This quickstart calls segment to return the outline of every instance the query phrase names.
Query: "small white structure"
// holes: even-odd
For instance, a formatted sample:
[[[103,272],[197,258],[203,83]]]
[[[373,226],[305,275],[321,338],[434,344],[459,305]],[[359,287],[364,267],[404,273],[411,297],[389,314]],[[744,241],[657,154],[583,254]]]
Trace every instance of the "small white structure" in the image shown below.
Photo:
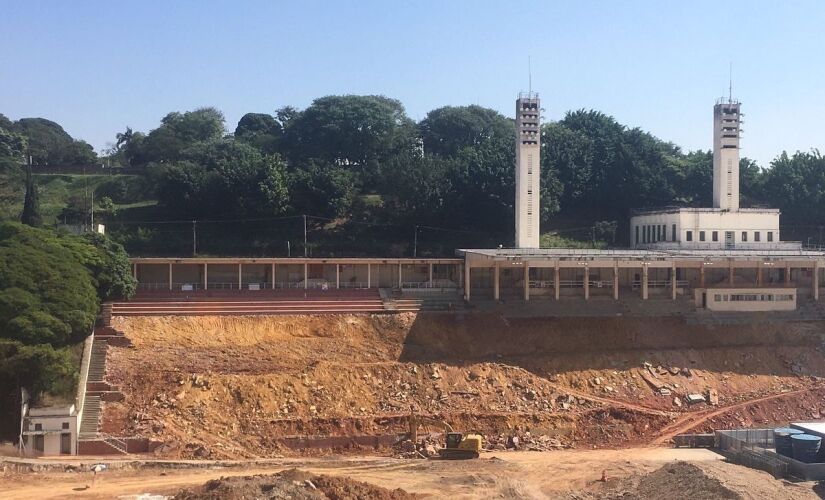
[[[516,190],[515,213],[515,248],[539,248],[540,244],[540,103],[537,92],[520,93],[516,103],[516,159],[515,184]]]
[[[77,451],[77,413],[74,403],[66,406],[52,406],[40,408],[29,408],[28,413],[23,420],[21,432],[21,446],[22,454],[28,456],[61,455],[75,455]]]
[[[714,107],[713,128],[713,208],[671,208],[636,211],[630,222],[630,240],[632,248],[671,249],[747,249],[751,250],[768,249],[792,249],[802,247],[799,242],[781,242],[779,230],[780,210],[763,208],[740,208],[739,183],[739,144],[741,132],[741,103],[730,99],[717,101]]]

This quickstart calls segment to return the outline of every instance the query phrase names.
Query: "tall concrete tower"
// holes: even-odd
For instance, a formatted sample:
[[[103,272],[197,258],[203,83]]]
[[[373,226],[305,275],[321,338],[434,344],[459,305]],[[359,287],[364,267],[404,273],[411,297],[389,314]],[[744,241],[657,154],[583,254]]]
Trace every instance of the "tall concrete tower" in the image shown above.
[[[740,109],[740,103],[729,98],[726,100],[722,99],[715,104],[714,109],[713,169],[713,198],[714,208],[732,211],[739,211],[739,175]]]
[[[540,111],[540,101],[537,93],[529,92],[519,94],[516,104],[516,158],[515,185],[516,191],[515,214],[515,247],[520,248],[539,248],[540,244]]]

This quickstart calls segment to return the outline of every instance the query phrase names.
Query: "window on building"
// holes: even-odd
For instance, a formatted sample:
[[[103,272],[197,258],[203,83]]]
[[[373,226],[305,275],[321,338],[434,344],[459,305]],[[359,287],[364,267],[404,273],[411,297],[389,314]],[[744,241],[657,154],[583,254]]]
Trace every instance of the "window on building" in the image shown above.
[[[700,231],[699,234],[699,240],[700,242],[704,242],[705,240],[705,231]]]
[[[712,231],[712,241],[714,242],[718,242],[718,231]]]
[[[662,240],[661,227],[660,225],[656,225],[655,227],[656,231],[656,240],[657,242]]]
[[[34,430],[37,431],[42,431],[42,424],[40,423],[36,423],[34,426]]]
[[[662,239],[663,241],[667,241],[667,229],[666,224],[662,224]]]
[[[672,226],[671,237],[671,241],[675,241],[674,242],[677,240],[677,236],[676,230],[677,232],[676,225],[677,224],[673,224]]]
[[[768,231],[767,234],[767,241],[769,242],[773,242],[773,233],[772,231]]]
[[[68,423],[70,422],[63,422],[62,425],[62,429],[66,430],[69,429],[70,424]]]
[[[686,231],[686,241],[688,242],[692,242],[693,240],[693,232],[691,231]]]
[[[748,240],[748,233],[745,231],[744,230],[741,234],[741,241],[743,242],[747,242]]]
[[[33,446],[35,451],[43,453],[44,449],[44,436],[42,435],[35,435],[34,438]]]
[[[635,226],[635,244],[639,244],[640,240],[639,239],[639,226]]]
[[[754,234],[754,242],[759,242],[760,240],[760,233],[759,231],[755,231]]]

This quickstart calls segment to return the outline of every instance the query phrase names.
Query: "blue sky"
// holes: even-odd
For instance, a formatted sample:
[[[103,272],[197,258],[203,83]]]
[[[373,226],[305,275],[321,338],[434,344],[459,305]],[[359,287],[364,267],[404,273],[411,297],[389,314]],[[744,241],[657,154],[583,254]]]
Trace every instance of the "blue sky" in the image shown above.
[[[623,124],[640,127],[687,149],[710,149],[713,100],[727,92],[729,62],[733,61],[734,95],[742,101],[745,115],[743,153],[766,165],[778,152],[825,148],[825,33],[825,2],[819,1],[572,1],[568,2],[442,1],[152,1],[128,2],[0,0],[0,112],[13,119],[39,115],[59,122],[71,134],[101,149],[127,126],[148,132],[167,112],[214,105],[225,113],[230,132],[245,111],[272,112],[283,105],[306,107],[313,98],[331,94],[382,94],[402,100],[411,118],[420,119],[431,109],[445,105],[479,104],[512,116],[516,93],[527,88],[527,55],[532,57],[533,89],[541,93],[546,120],[559,120],[568,109],[593,108],[614,116]]]

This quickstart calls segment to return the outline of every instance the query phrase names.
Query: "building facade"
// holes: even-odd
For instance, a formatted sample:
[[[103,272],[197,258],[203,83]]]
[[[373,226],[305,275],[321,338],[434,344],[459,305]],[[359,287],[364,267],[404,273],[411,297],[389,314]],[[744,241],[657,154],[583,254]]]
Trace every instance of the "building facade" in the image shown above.
[[[685,208],[671,207],[660,209],[634,211],[630,224],[630,248],[665,249],[685,248],[690,249],[771,249],[775,250],[801,248],[801,244],[797,242],[781,242],[779,230],[780,210],[765,208],[740,208],[739,179],[739,154],[741,130],[741,103],[732,99],[717,101],[713,111],[713,208]]]
[[[540,244],[540,103],[537,93],[530,92],[520,94],[516,102],[516,155],[515,178],[516,193],[515,210],[515,248],[539,248]]]

